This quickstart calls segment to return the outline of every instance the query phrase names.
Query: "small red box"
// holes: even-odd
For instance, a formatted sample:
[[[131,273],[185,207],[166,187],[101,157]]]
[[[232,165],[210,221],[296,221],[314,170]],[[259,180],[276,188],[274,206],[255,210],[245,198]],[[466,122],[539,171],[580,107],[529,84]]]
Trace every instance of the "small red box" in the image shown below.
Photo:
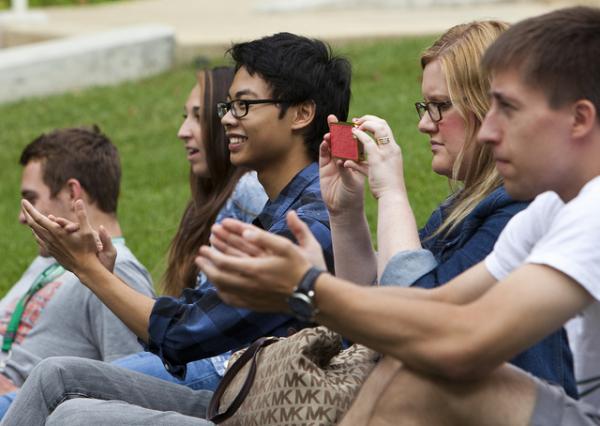
[[[354,125],[353,123],[341,122],[329,124],[331,148],[331,153],[333,157],[352,160],[356,162],[360,161],[364,159],[362,145],[354,136],[352,132]]]

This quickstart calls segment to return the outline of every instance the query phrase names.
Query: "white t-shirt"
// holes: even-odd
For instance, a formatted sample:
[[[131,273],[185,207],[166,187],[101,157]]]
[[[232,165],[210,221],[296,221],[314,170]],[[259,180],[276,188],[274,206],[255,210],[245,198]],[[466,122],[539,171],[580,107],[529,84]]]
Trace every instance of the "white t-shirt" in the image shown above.
[[[499,238],[492,253],[486,258],[485,263],[488,270],[496,279],[501,280],[523,263],[531,263],[547,265],[569,276],[587,290],[596,301],[600,301],[600,177],[596,177],[585,185],[577,196],[566,204],[555,193],[549,192],[539,195],[528,208],[518,214],[509,222]],[[575,360],[575,372],[582,398],[600,408],[600,385],[597,392],[586,393],[595,386],[600,384],[600,303],[593,303],[566,326]]]

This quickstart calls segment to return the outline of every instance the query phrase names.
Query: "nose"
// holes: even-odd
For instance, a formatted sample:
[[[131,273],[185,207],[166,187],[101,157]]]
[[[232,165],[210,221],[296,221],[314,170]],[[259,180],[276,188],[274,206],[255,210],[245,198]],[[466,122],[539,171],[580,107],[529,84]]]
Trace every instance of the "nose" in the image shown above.
[[[418,122],[418,130],[423,133],[428,134],[436,133],[438,129],[438,124],[433,121],[429,115],[429,113],[425,112]]]
[[[497,125],[493,111],[490,109],[485,116],[477,135],[477,139],[478,143],[483,144],[491,144],[498,143],[500,139],[500,131]]]
[[[229,128],[236,125],[237,124],[237,120],[233,115],[231,108],[221,119],[222,124],[225,128]]]
[[[178,131],[177,136],[180,139],[185,141],[191,137],[191,132],[190,127],[188,124],[189,117],[185,118]]]

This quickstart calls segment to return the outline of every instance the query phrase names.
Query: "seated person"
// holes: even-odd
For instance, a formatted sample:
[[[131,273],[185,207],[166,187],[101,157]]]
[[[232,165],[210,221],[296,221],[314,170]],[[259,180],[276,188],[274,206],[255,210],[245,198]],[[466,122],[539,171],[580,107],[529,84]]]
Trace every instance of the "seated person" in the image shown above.
[[[218,115],[215,100],[224,99],[233,79],[234,69],[230,67],[220,67],[201,71],[197,74],[198,80],[190,92],[184,107],[184,119],[177,136],[185,143],[184,147],[190,164],[190,188],[192,199],[188,204],[182,217],[177,231],[171,243],[166,271],[161,283],[162,295],[177,297],[187,288],[194,288],[205,283],[205,275],[198,276],[199,271],[194,262],[198,247],[209,242],[212,224],[227,218],[235,218],[250,223],[261,211],[267,201],[267,197],[254,172],[234,166],[229,159],[228,141]],[[221,355],[190,362],[186,365],[187,375],[181,380],[171,375],[165,368],[161,359],[153,353],[144,351],[116,360],[113,364],[159,378],[188,386],[194,389],[215,389],[224,373],[228,355]]]
[[[481,66],[491,74],[491,105],[479,132],[479,141],[490,146],[508,194],[521,201],[536,197],[529,207],[515,216],[506,226],[488,258],[436,289],[359,286],[313,269],[316,242],[305,232],[300,246],[250,227],[236,224],[242,230],[243,243],[262,254],[260,258],[232,256],[204,246],[198,263],[218,288],[220,296],[229,303],[267,312],[291,312],[285,300],[296,291],[315,292],[311,304],[318,322],[399,361],[396,369],[371,389],[371,404],[361,404],[362,391],[354,403],[362,410],[343,420],[342,425],[440,424],[475,425],[600,425],[600,407],[570,398],[561,387],[535,377],[506,362],[581,313],[586,330],[596,330],[600,296],[600,217],[596,211],[600,196],[600,81],[589,77],[600,74],[600,8],[574,7],[527,19],[511,27],[486,50]],[[57,418],[68,413],[79,404],[68,403],[53,414]]]
[[[41,245],[39,253],[20,279],[2,299],[0,313],[1,374],[0,385],[3,394],[14,391],[23,384],[31,371],[41,360],[52,356],[69,355],[105,361],[111,361],[140,350],[140,345],[132,332],[90,291],[81,284],[76,276],[59,265]],[[121,174],[119,155],[116,148],[98,128],[65,128],[41,135],[25,147],[19,160],[22,166],[21,195],[45,215],[61,216],[71,220],[75,219],[73,207],[74,200],[83,199],[89,206],[89,219],[95,228],[100,229],[100,238],[107,239],[111,234],[116,252],[115,273],[127,285],[148,297],[152,296],[151,276],[126,246],[117,217],[117,206]],[[14,397],[14,393],[0,397],[0,411],[4,412]],[[25,225],[25,215],[21,213],[18,220]]]
[[[403,177],[403,157],[386,120],[370,115],[353,120],[359,130],[356,135],[364,142],[369,164],[330,158],[327,142],[322,149],[321,172],[322,193],[330,214],[337,276],[361,283],[372,283],[378,274],[381,285],[411,285],[431,289],[445,283],[484,259],[491,251],[502,229],[513,216],[527,206],[526,202],[515,201],[506,193],[495,165],[491,146],[476,143],[476,137],[489,106],[489,77],[480,69],[479,62],[487,47],[509,27],[498,21],[478,21],[450,28],[421,55],[423,102],[416,103],[419,114],[419,130],[429,136],[433,157],[432,170],[451,179],[458,188],[431,216],[424,227],[418,232]],[[563,386],[569,395],[577,398],[572,357],[565,331],[561,329],[511,360],[513,364],[541,378]],[[378,203],[377,243],[379,251],[375,258],[363,204],[363,180],[361,173],[368,176],[371,190]],[[371,131],[377,142],[363,134],[362,130]],[[335,184],[336,179],[344,184]]]
[[[258,178],[269,198],[263,210],[253,223],[272,233],[291,239],[294,231],[288,227],[285,217],[286,211],[295,210],[323,246],[327,265],[331,268],[333,264],[328,215],[320,194],[317,158],[320,144],[327,129],[327,116],[332,113],[344,120],[347,116],[350,96],[350,64],[344,59],[336,57],[323,42],[287,33],[281,33],[261,39],[234,45],[230,51],[237,69],[226,101],[217,105],[228,137],[231,163],[258,171]],[[209,280],[196,289],[186,290],[181,298],[164,297],[152,300],[126,288],[97,260],[98,250],[94,243],[92,229],[87,220],[83,203],[76,203],[79,230],[70,234],[67,229],[71,224],[43,217],[25,200],[29,223],[52,252],[73,271],[83,277],[82,282],[98,295],[142,340],[148,343],[148,349],[160,356],[170,372],[179,377],[184,377],[187,362],[212,356],[236,349],[264,335],[287,336],[291,329],[298,329],[310,324],[286,315],[269,315],[232,307],[221,302]],[[147,419],[136,411],[135,405],[156,408],[166,424],[176,412],[195,416],[194,425],[205,413],[207,399],[212,392],[199,391],[103,363],[79,364],[81,359],[69,358],[66,362],[78,364],[68,370],[86,382],[84,386],[95,396],[125,401],[132,410],[115,411],[115,415],[132,413],[143,424]],[[43,423],[36,410],[27,409],[20,416],[36,413],[36,418],[21,418],[29,424]],[[105,377],[101,380],[92,370],[96,368]],[[37,221],[41,221],[49,230],[43,231]],[[94,386],[104,386],[103,390],[96,392]],[[105,417],[102,422],[112,422]]]

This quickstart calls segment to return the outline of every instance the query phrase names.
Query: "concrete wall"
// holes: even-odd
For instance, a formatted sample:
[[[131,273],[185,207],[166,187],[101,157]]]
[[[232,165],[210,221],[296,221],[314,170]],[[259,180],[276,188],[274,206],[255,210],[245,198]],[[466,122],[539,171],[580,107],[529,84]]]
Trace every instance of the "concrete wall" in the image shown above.
[[[139,27],[127,28],[91,35],[47,41],[31,45],[9,48],[0,50],[0,102],[7,102],[29,97],[60,93],[70,90],[99,85],[108,85],[152,75],[168,70],[173,64],[175,49],[175,39],[174,30],[168,27],[155,25],[148,25]]]

